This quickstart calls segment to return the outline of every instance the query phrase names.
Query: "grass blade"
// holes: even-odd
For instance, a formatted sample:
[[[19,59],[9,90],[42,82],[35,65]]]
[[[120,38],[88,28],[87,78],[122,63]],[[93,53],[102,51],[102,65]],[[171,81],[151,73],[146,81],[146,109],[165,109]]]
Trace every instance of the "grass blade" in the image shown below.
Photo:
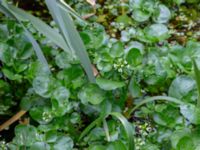
[[[145,99],[142,101],[137,105],[129,111],[128,116],[129,119],[131,115],[137,108],[138,108],[143,105],[147,103],[152,102],[156,100],[164,100],[170,102],[171,102],[182,105],[182,104],[186,104],[187,103],[183,102],[182,101],[172,97],[166,96],[153,96],[155,97],[150,97]]]
[[[200,71],[195,60],[193,60],[194,70],[196,82],[198,90],[198,95],[197,106],[200,107]]]
[[[95,127],[95,126],[101,122],[102,122],[105,117],[106,116],[102,116],[98,118],[94,121],[88,126],[87,126],[81,134],[79,138],[79,142],[82,138],[83,140],[83,136],[84,137],[88,134],[91,129]]]
[[[41,33],[46,37],[53,42],[62,49],[68,52],[70,51],[68,50],[70,50],[68,46],[61,35],[54,29],[52,28],[40,19],[30,14],[23,10],[12,5],[8,5],[8,7],[15,15],[19,20],[24,21],[28,21],[26,20],[30,21],[33,26]]]
[[[66,11],[67,11],[73,16],[77,19],[80,20],[80,21],[85,23],[86,24],[88,23],[84,20],[83,19],[80,15],[73,10],[66,2],[62,0],[58,0],[58,3],[59,7]]]
[[[15,19],[15,17],[9,10],[8,12],[8,8],[7,10],[0,2],[0,12],[1,12],[8,17]]]
[[[69,46],[72,51],[73,52],[77,55],[80,60],[83,67],[90,81],[94,83],[95,82],[95,78],[93,74],[92,67],[90,60],[86,51],[86,49],[81,39],[81,38],[74,25],[72,19],[67,11],[65,11],[62,9],[58,7],[58,3],[54,0],[45,0],[48,8],[54,19],[58,25],[61,32],[66,42]]]
[[[30,42],[31,42],[37,56],[41,63],[45,65],[45,67],[46,65],[50,74],[50,69],[49,69],[47,61],[43,54],[43,53],[39,45],[35,39],[33,38],[32,34],[28,31],[24,25],[22,25],[24,29],[26,35]]]
[[[109,143],[111,139],[110,138],[108,126],[105,118],[103,121],[103,126],[107,139],[107,140]]]
[[[135,148],[134,139],[134,131],[132,127],[125,117],[121,114],[117,112],[114,112],[110,114],[112,116],[117,118],[122,124],[125,130],[127,136],[129,148],[127,149],[132,150],[136,149]]]
[[[117,118],[122,124],[125,130],[127,136],[128,142],[128,144],[129,150],[133,150],[135,149],[134,140],[134,131],[132,127],[125,117],[119,113],[117,112],[111,112],[113,113],[109,113],[107,116],[103,116],[100,117],[91,123],[81,134],[79,138],[79,141],[89,133],[91,129],[95,127],[95,126],[101,122],[105,121],[106,120],[104,119],[110,115]],[[107,133],[108,134],[107,137],[109,137],[109,134]],[[105,126],[105,122],[104,123],[104,128]],[[106,132],[108,132],[107,130]]]

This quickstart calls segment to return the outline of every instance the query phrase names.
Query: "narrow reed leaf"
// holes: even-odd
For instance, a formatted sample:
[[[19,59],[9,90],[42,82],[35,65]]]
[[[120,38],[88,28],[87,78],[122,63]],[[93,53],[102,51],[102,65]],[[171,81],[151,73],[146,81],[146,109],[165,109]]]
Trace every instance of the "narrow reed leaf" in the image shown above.
[[[91,129],[95,127],[98,124],[106,120],[105,119],[105,118],[111,115],[112,117],[116,117],[122,124],[124,128],[126,135],[127,135],[128,147],[129,150],[133,150],[135,149],[134,140],[134,131],[132,127],[125,117],[121,114],[117,112],[113,112],[108,114],[106,115],[108,116],[102,116],[98,118],[89,125],[81,134],[79,138],[79,141],[89,133]],[[107,138],[109,138],[108,129],[106,129],[107,134]],[[105,122],[103,123],[104,125],[104,129],[105,127]]]
[[[89,125],[84,129],[79,138],[79,141],[85,137],[90,131],[90,130],[96,126],[98,124],[102,122],[105,117],[106,116],[101,116],[95,120]]]
[[[59,32],[52,28],[40,19],[28,13],[23,10],[12,5],[8,5],[9,9],[13,12],[18,19],[22,21],[30,21],[33,26],[41,33],[51,41],[59,47],[64,50],[68,52],[69,52],[69,48],[62,36],[61,36]]]
[[[76,29],[72,19],[67,11],[64,10],[59,7],[57,2],[54,0],[45,0],[48,8],[49,9],[51,14],[53,17],[53,18],[59,27],[60,30],[66,42],[69,46],[72,51],[72,56],[74,52],[78,57],[90,81],[90,82],[94,83],[95,82],[95,78],[93,74],[92,67],[90,60],[85,47],[81,38],[79,34]]]
[[[194,70],[196,82],[198,90],[198,95],[197,106],[200,107],[200,71],[195,60],[193,60]]]
[[[103,122],[103,126],[107,139],[107,140],[109,143],[111,139],[109,134],[109,130],[106,119],[104,119]]]
[[[134,137],[134,131],[132,126],[131,125],[123,115],[117,112],[112,112],[114,113],[110,113],[110,115],[117,118],[122,124],[126,133],[127,137],[128,145],[128,149],[131,150],[135,150]]]
[[[72,16],[86,24],[88,23],[84,20],[83,19],[80,15],[76,12],[63,0],[58,0],[58,3],[59,7],[66,11],[68,11],[68,14],[69,12]]]
[[[141,106],[147,103],[152,102],[158,100],[162,100],[175,103],[180,105],[185,104],[186,104],[186,103],[182,101],[172,97],[166,96],[155,96],[147,98],[142,101],[129,111],[128,116],[129,119],[131,115],[136,109],[137,109]]]

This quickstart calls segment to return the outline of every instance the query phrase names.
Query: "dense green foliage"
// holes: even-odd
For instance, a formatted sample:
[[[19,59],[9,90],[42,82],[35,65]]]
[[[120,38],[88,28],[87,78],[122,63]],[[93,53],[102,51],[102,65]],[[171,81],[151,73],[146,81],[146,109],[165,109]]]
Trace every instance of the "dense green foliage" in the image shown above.
[[[26,149],[35,150],[143,150],[200,150],[200,137],[199,133],[200,117],[200,41],[199,18],[200,0],[98,0],[94,6],[83,0],[65,0],[77,13],[76,13],[66,5],[50,0],[45,1],[47,5],[42,12],[50,12],[54,21],[46,17],[47,24],[27,14],[19,9],[0,0],[0,11],[2,12],[0,26],[0,123],[4,122],[20,110],[27,110],[26,115],[22,117],[20,121],[0,133],[0,150],[22,150]],[[92,14],[86,21],[81,19],[77,14],[84,16]],[[72,15],[78,33],[73,24]],[[41,13],[36,14],[43,18]],[[23,6],[20,1],[18,6]],[[7,138],[8,132],[11,137]],[[93,68],[95,76],[92,75]]]

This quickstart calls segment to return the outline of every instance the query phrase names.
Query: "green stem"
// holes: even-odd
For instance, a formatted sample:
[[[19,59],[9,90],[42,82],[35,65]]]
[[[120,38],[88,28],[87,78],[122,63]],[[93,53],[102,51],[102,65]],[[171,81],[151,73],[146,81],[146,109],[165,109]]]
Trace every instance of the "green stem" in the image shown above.
[[[129,111],[128,116],[129,119],[131,115],[136,109],[137,109],[143,105],[147,103],[152,102],[156,100],[163,100],[175,103],[181,105],[186,103],[184,102],[182,102],[182,101],[172,97],[164,96],[156,96],[148,98],[145,99]]]

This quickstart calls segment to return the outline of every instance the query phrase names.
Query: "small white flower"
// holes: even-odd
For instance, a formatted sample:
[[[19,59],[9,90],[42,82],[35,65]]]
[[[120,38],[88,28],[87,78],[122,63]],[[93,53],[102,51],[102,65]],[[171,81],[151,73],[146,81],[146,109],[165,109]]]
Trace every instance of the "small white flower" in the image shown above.
[[[122,72],[123,71],[121,67],[120,69],[119,67],[118,72]]]

